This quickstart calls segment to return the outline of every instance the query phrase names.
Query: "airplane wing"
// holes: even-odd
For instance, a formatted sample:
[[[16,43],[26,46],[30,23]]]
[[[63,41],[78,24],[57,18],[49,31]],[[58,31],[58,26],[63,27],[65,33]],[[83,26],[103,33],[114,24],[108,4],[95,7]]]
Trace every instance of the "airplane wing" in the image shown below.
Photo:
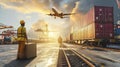
[[[51,13],[46,15],[55,16],[59,15],[59,14],[53,7],[52,10],[54,13],[53,14]]]
[[[65,15],[74,15],[76,13],[68,13],[66,14],[62,14]]]

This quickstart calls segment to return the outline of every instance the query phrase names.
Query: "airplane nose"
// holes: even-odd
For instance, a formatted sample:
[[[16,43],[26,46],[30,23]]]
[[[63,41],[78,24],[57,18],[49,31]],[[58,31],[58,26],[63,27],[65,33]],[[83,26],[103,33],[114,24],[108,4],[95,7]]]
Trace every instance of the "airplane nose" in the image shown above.
[[[51,13],[50,14],[46,14],[52,16],[53,16]]]

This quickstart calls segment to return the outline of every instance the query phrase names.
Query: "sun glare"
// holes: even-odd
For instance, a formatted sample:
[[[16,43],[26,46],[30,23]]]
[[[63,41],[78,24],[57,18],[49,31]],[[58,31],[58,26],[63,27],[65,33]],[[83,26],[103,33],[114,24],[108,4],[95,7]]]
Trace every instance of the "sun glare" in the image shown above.
[[[49,32],[48,36],[51,38],[55,38],[55,39],[59,37],[57,36],[59,36],[57,32]]]

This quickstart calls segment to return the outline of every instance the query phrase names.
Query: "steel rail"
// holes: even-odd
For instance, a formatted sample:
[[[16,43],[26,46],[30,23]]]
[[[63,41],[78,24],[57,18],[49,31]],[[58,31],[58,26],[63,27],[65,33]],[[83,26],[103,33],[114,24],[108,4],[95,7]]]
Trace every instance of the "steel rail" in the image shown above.
[[[78,56],[86,63],[91,67],[95,67],[95,65],[89,61],[79,53],[74,50],[71,50]]]
[[[68,66],[69,67],[71,67],[71,65],[67,56],[64,50],[63,51],[64,55],[66,59]]]

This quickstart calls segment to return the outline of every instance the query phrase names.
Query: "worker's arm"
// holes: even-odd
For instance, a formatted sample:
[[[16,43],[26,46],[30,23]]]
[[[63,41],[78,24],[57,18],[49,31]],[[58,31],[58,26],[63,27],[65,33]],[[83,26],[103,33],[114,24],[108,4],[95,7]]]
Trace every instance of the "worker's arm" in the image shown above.
[[[28,40],[27,34],[25,32],[25,38]]]
[[[27,38],[26,27],[25,30],[25,37],[28,43],[28,36]]]

